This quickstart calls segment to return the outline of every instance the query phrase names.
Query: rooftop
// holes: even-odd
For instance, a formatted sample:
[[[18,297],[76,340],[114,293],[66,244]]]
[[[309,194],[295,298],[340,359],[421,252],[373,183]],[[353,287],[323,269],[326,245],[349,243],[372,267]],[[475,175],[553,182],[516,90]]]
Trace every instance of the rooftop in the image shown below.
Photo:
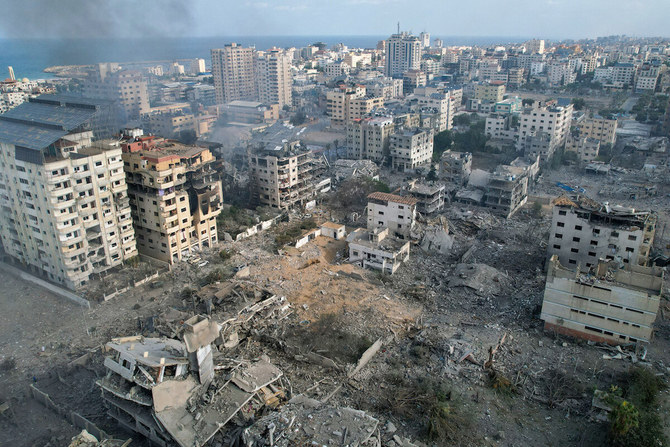
[[[409,197],[404,197],[393,194],[380,192],[375,192],[368,195],[368,200],[376,200],[381,201],[398,203],[411,206],[416,205],[417,201],[416,199]]]

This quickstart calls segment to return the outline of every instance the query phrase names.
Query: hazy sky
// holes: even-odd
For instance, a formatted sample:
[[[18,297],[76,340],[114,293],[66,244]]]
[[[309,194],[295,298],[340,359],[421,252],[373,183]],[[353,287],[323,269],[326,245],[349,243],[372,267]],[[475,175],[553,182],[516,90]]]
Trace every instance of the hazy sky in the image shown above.
[[[534,36],[546,38],[574,38],[621,34],[640,36],[657,36],[670,35],[670,0],[413,0],[180,0],[0,0],[0,37],[79,37],[290,35],[386,35],[395,31],[398,19],[403,30],[411,30],[416,33],[425,30],[434,35],[484,36]]]

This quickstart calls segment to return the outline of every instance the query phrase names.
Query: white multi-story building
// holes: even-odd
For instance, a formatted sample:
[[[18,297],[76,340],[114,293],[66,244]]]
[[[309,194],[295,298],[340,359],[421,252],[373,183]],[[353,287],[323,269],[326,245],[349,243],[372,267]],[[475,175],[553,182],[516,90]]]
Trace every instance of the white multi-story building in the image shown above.
[[[434,129],[427,129],[416,128],[414,129],[401,129],[390,136],[390,153],[392,161],[392,168],[397,171],[404,172],[415,170],[418,168],[427,168],[432,160]]]
[[[545,134],[549,138],[547,147],[535,153],[529,155],[540,155],[542,163],[548,161],[553,155],[556,149],[563,147],[570,129],[573,110],[573,104],[565,106],[548,107],[529,109],[525,109],[520,116],[519,139],[518,143],[522,148],[526,143],[526,138],[531,138],[540,134]]]
[[[292,93],[291,56],[283,50],[277,49],[272,49],[259,54],[256,60],[255,75],[255,80],[258,91],[258,100],[266,104],[277,104],[281,107],[292,104]]]
[[[136,244],[120,147],[107,148],[92,142],[94,136],[92,124],[101,108],[92,100],[51,95],[43,95],[0,116],[0,234],[5,252],[12,258],[35,273],[71,289],[79,288],[87,283],[91,275],[101,273],[138,254]]]
[[[230,102],[234,100],[258,100],[258,93],[255,76],[255,49],[238,46],[236,43],[226,44],[222,49],[211,49],[212,71],[214,86],[216,90],[216,100],[218,104],[222,104]]]
[[[118,64],[112,63],[98,64],[97,69],[91,70],[82,85],[82,93],[84,97],[89,98],[111,100],[120,105],[125,115],[124,120],[135,120],[150,109],[148,92],[146,82],[139,71],[131,70],[123,70]]]
[[[411,197],[404,197],[392,194],[380,192],[375,192],[368,195],[367,216],[367,229],[372,230],[379,228],[388,228],[396,238],[403,239],[409,238],[411,231],[414,227],[416,219],[416,208],[417,200]]]
[[[355,120],[347,125],[347,159],[368,159],[378,162],[382,162],[389,154],[389,146],[391,134],[395,128],[393,119],[389,117],[374,117]]]
[[[528,41],[524,43],[524,47],[526,48],[526,52],[532,54],[543,54],[545,49],[545,41],[541,39],[534,39]]]
[[[421,58],[421,41],[415,36],[402,32],[404,33],[394,34],[386,41],[385,64],[385,75],[390,77],[399,76],[410,70],[419,70]]]

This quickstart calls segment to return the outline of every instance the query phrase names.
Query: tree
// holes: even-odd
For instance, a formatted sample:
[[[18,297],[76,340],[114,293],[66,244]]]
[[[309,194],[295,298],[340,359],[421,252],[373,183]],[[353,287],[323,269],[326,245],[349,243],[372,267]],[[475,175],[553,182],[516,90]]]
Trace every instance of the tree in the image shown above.
[[[582,110],[586,105],[586,101],[582,98],[573,98],[571,102],[573,105],[574,110]]]
[[[530,98],[524,98],[526,99],[522,99],[522,106],[531,106],[534,104],[535,100]]]
[[[307,117],[305,113],[301,111],[299,111],[290,119],[290,123],[295,126],[297,126],[301,125],[306,121]]]
[[[434,164],[431,164],[431,168],[426,178],[427,181],[433,181],[437,180],[437,173]]]
[[[469,115],[465,114],[461,114],[454,117],[453,124],[456,126],[466,126],[470,125],[471,121],[471,117]]]
[[[451,148],[454,140],[453,136],[453,132],[449,130],[446,130],[439,133],[434,136],[433,153],[433,159],[438,160],[443,152]]]

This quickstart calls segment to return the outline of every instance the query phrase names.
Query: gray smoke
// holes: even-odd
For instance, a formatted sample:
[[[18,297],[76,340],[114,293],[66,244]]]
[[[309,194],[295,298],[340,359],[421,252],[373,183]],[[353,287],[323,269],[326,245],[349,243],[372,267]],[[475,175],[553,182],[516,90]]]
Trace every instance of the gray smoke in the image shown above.
[[[27,0],[17,1],[1,0],[0,28],[6,38],[104,38],[111,37],[132,38],[174,36],[178,37],[193,31],[192,3],[184,0]]]

